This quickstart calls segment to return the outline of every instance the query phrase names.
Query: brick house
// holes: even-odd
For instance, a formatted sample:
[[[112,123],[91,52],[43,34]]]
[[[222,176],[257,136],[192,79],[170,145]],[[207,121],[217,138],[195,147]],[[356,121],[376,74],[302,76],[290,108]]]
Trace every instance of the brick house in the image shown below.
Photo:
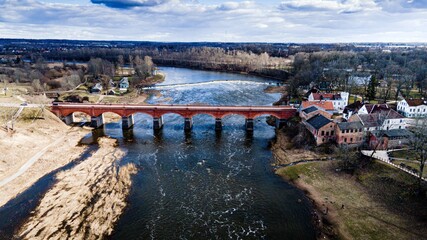
[[[341,123],[337,123],[336,128],[336,140],[337,144],[341,145],[344,144],[352,144],[359,145],[363,143],[364,139],[363,124],[360,122],[343,122]]]
[[[405,129],[391,129],[393,130],[379,131],[374,131],[369,134],[369,142],[368,142],[371,149],[383,150],[392,149],[399,149],[408,145],[412,136],[413,136],[413,133]]]
[[[320,145],[334,140],[335,138],[335,123],[329,119],[320,114],[318,114],[303,122],[305,125],[307,129],[313,136],[315,140],[317,145]]]

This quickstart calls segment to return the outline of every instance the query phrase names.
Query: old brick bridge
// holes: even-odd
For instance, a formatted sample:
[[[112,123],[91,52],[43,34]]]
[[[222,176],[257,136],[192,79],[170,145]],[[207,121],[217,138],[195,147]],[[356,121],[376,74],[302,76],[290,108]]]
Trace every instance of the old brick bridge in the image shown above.
[[[222,130],[222,117],[233,114],[241,115],[245,117],[245,126],[248,131],[252,131],[254,126],[253,121],[256,117],[263,115],[271,115],[276,117],[276,127],[281,126],[286,120],[295,115],[296,109],[289,106],[220,106],[198,105],[141,105],[119,104],[89,104],[67,103],[60,103],[54,102],[52,105],[52,112],[63,119],[67,125],[74,123],[74,113],[78,112],[85,113],[91,116],[91,126],[96,128],[101,127],[104,123],[103,113],[111,112],[122,116],[122,128],[129,128],[133,126],[134,122],[134,114],[139,113],[147,114],[153,116],[153,129],[161,129],[163,124],[163,115],[170,113],[181,115],[185,120],[184,129],[189,131],[192,127],[192,117],[199,114],[207,114],[215,118],[215,130]]]

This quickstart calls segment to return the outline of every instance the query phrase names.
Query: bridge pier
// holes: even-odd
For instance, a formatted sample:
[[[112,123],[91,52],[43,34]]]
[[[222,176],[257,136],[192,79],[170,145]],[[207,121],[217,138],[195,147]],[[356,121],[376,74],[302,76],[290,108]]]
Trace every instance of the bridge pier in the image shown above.
[[[245,122],[245,126],[247,131],[252,132],[254,129],[254,120],[252,119],[246,119]]]
[[[185,118],[184,126],[184,130],[186,131],[190,131],[192,128],[193,123],[192,118]]]
[[[127,129],[131,128],[134,124],[134,117],[132,113],[131,115],[127,116],[123,116],[122,119],[122,127],[123,129]]]
[[[163,124],[163,118],[162,116],[158,118],[154,117],[153,120],[153,126],[154,130],[160,130],[162,128]]]
[[[215,130],[217,131],[221,131],[222,129],[222,119],[220,118],[216,118],[215,121]]]
[[[64,117],[63,120],[64,121],[66,125],[70,125],[74,123],[75,122],[74,113],[72,113],[69,115]]]
[[[286,125],[287,121],[287,119],[276,119],[276,123],[274,124],[276,124],[276,128],[280,129],[281,128]]]
[[[91,118],[91,122],[90,126],[94,128],[98,128],[104,125],[104,118],[102,113],[101,115],[100,115],[96,117],[92,116]]]

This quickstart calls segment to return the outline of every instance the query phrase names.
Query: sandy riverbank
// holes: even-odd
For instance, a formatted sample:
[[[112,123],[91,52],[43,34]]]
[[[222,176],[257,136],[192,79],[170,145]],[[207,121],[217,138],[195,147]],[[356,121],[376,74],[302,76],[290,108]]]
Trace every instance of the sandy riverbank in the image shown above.
[[[76,146],[81,138],[90,131],[79,128],[71,128],[67,126],[49,111],[45,111],[44,119],[33,119],[39,109],[25,109],[22,113],[13,132],[7,132],[4,130],[0,130],[0,192],[0,206],[2,206],[10,200],[28,188],[40,178],[52,171],[61,167],[79,157],[87,148]],[[17,172],[23,172],[18,177]]]
[[[57,183],[45,195],[37,208],[27,222],[23,225],[18,234],[20,238],[27,239],[63,239],[72,236],[73,239],[100,239],[111,234],[114,225],[123,211],[126,205],[125,201],[130,189],[131,181],[131,175],[136,173],[136,168],[133,164],[129,164],[119,167],[117,162],[125,155],[125,151],[116,147],[116,140],[105,138],[101,138],[99,141],[100,148],[90,157],[73,168],[57,174]]]

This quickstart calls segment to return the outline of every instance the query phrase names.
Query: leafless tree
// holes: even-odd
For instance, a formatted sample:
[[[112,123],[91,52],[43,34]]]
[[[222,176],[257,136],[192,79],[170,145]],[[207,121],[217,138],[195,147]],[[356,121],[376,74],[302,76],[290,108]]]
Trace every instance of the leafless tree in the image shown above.
[[[410,145],[412,149],[415,153],[416,158],[419,162],[419,173],[418,182],[419,192],[421,189],[421,185],[423,174],[424,169],[427,159],[427,120],[425,119],[416,119],[415,122],[413,130],[413,135],[410,140]]]

